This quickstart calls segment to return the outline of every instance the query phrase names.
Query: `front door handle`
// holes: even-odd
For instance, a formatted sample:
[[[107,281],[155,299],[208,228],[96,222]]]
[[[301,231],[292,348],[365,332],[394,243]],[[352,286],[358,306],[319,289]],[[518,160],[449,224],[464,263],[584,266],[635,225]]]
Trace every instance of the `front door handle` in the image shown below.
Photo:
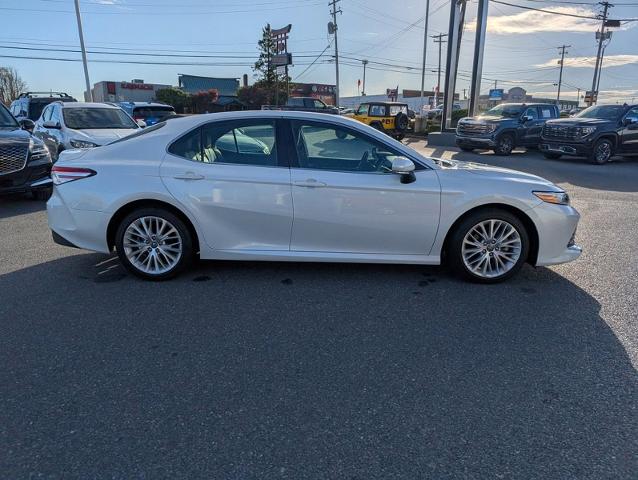
[[[303,187],[314,188],[326,187],[328,185],[326,183],[317,181],[316,179],[311,178],[304,181],[293,182],[295,186]]]
[[[173,178],[181,180],[203,180],[205,177],[202,175],[196,174],[193,172],[187,172],[183,174],[175,175]]]

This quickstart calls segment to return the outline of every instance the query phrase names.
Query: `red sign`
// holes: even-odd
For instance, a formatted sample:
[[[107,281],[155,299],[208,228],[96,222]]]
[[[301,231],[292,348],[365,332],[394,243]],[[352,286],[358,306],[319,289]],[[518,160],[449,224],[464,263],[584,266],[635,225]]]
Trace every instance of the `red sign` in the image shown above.
[[[153,90],[154,88],[152,84],[136,83],[122,82],[121,84],[121,88],[125,89],[138,90]]]

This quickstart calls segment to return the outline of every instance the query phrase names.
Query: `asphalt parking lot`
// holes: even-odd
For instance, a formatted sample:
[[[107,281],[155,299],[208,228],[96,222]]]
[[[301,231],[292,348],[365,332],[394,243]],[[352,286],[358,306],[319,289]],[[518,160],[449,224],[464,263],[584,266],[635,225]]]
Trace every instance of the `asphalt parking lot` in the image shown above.
[[[475,160],[537,173],[567,188],[582,217],[577,239],[585,250],[578,262],[550,268],[526,268],[509,283],[490,286],[461,283],[440,268],[366,265],[204,262],[172,282],[146,283],[127,275],[114,257],[64,248],[51,242],[43,204],[16,197],[0,198],[0,478],[12,479],[388,479],[636,479],[638,468],[638,159],[596,166],[577,160],[548,161],[535,152],[503,158],[427,148],[417,141],[411,145],[436,156]]]

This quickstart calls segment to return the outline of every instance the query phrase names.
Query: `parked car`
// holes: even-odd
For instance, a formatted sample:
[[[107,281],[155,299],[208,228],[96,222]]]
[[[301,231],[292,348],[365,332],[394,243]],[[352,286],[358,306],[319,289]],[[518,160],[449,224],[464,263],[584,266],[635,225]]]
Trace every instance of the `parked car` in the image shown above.
[[[425,111],[425,116],[429,119],[433,119],[440,118],[442,115],[444,104],[440,104],[436,106],[436,107],[429,110]],[[453,111],[461,110],[462,108],[460,104],[461,103],[454,103],[453,106]]]
[[[624,155],[638,155],[638,105],[628,105],[602,105],[590,107],[580,112],[574,117],[549,121],[543,129],[540,150],[547,159],[559,159],[562,155],[583,156],[593,163],[602,164],[609,162],[615,154]]]
[[[456,144],[464,151],[472,151],[476,149],[492,149],[497,155],[509,155],[514,148],[522,146],[527,147],[537,147],[540,140],[541,131],[546,121],[560,117],[557,105],[537,103],[531,104],[505,103],[496,106],[484,113],[476,117],[466,117],[459,120],[456,131]]]
[[[66,149],[77,148],[83,149],[97,147],[111,142],[136,132],[140,127],[130,116],[119,107],[113,105],[101,103],[71,103],[55,102],[47,105],[35,125],[34,134],[43,140],[51,153],[53,160],[56,161],[60,152]]]
[[[119,102],[117,105],[121,107],[126,112],[137,122],[143,121],[146,126],[151,126],[171,116],[176,115],[174,107],[163,103],[143,102]]]
[[[243,111],[193,116],[160,123],[98,149],[64,151],[51,171],[55,187],[46,209],[55,242],[106,253],[116,250],[125,268],[144,279],[168,279],[184,269],[196,255],[203,259],[440,264],[443,258],[460,274],[472,280],[489,283],[509,278],[526,262],[540,266],[576,260],[582,250],[573,242],[579,216],[563,189],[537,176],[483,165],[427,158],[375,129],[346,117],[300,112]],[[252,137],[251,145],[265,145],[268,149],[244,151],[237,138]],[[235,145],[219,145],[235,138]]]
[[[44,108],[49,104],[56,101],[63,102],[76,102],[76,99],[63,92],[26,92],[21,94],[18,98],[11,103],[10,109],[15,118],[19,120],[27,118],[34,122],[39,119]]]
[[[0,102],[0,194],[19,193],[25,192],[30,193],[38,200],[45,200],[50,196],[52,183],[49,175],[52,163],[49,153],[43,142],[24,129],[4,105]]]
[[[409,111],[407,104],[398,102],[366,102],[359,105],[352,118],[389,135],[398,140],[402,140],[405,136],[406,132],[410,126]]]
[[[319,99],[311,97],[293,97],[288,99],[288,100],[284,106],[268,105],[263,105],[261,110],[285,110],[302,111],[332,114],[339,114],[340,112],[338,108],[327,104]]]

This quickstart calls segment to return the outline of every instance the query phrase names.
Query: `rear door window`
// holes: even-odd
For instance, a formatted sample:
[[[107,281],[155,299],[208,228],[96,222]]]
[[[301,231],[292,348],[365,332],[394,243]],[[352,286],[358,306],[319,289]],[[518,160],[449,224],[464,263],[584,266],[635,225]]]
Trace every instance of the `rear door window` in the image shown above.
[[[548,106],[542,106],[540,107],[541,117],[543,119],[548,119],[555,118],[556,116],[554,112],[552,107]]]

